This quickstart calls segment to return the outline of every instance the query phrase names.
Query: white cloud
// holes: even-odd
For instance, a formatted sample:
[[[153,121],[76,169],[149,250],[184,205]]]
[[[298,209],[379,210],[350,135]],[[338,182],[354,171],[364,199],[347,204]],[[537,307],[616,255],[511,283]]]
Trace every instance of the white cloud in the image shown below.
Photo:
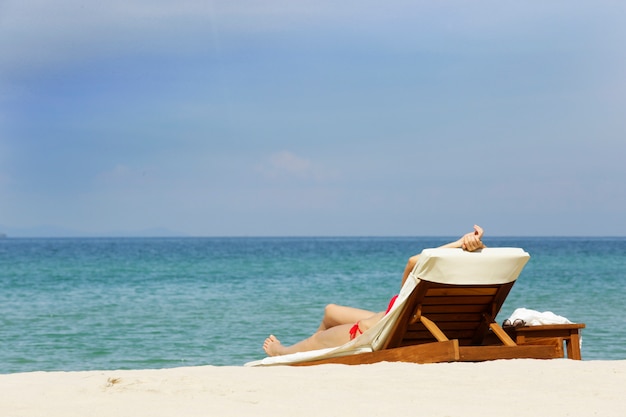
[[[311,171],[312,167],[312,163],[308,160],[301,158],[291,152],[283,151],[271,155],[270,159],[270,163],[274,169],[286,172],[286,173],[301,174],[305,174]]]
[[[138,170],[122,164],[118,164],[109,170],[100,173],[96,178],[96,184],[106,186],[129,186],[144,185],[148,183],[150,178],[145,170]]]
[[[326,169],[319,165],[292,152],[286,150],[273,153],[257,166],[257,171],[261,173],[266,179],[292,179],[321,181],[330,179],[336,177],[332,170]]]

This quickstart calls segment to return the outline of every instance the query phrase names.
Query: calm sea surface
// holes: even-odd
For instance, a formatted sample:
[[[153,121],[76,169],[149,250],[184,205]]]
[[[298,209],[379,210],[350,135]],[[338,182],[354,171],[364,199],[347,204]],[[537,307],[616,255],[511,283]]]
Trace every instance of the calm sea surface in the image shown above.
[[[385,309],[390,296],[397,292],[406,259],[424,248],[445,244],[453,238],[282,238],[14,239],[0,239],[0,373],[52,370],[138,369],[201,365],[238,365],[264,357],[261,345],[268,333],[275,333],[284,343],[291,344],[315,331],[326,303],[339,303],[377,311]],[[626,275],[626,238],[486,238],[486,245],[522,247],[532,256],[510,294],[497,319],[501,323],[517,306],[552,312],[587,325],[583,333],[583,360],[626,359],[626,321],[624,314]]]

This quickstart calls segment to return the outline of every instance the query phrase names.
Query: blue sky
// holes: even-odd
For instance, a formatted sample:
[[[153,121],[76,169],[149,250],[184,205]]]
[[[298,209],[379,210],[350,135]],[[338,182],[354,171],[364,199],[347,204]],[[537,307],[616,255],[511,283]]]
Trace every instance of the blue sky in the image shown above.
[[[0,231],[13,235],[130,235],[176,233],[193,236],[318,235],[458,235],[478,222],[491,235],[626,235],[626,47],[626,4],[620,1],[474,1],[355,1],[217,0],[153,1],[5,0],[0,5]]]

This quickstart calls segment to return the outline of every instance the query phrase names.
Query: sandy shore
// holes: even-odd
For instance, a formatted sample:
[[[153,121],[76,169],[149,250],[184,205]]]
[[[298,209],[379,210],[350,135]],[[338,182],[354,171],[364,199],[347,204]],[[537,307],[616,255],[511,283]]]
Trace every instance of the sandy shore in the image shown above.
[[[430,416],[623,416],[625,408],[626,361],[574,361],[562,359],[549,361],[531,360],[496,361],[480,363],[452,363],[423,365],[392,363],[354,366],[332,365],[300,368],[294,367],[255,368],[210,366],[155,370],[65,372],[41,372],[0,375],[0,415],[5,417],[140,416],[331,416],[369,416],[417,415]]]

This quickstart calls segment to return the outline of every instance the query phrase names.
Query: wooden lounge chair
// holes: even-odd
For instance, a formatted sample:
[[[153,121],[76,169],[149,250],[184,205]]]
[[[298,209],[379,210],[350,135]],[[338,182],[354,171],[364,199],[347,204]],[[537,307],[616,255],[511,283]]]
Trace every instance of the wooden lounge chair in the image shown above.
[[[359,364],[389,361],[424,363],[462,361],[480,361],[500,359],[527,358],[548,359],[564,357],[563,336],[555,333],[551,335],[524,337],[524,330],[514,336],[517,342],[494,320],[529,257],[525,251],[517,248],[486,248],[481,251],[471,253],[456,249],[430,249],[422,252],[420,259],[400,294],[399,300],[380,326],[370,329],[353,341],[349,348],[360,346],[358,339],[364,336],[372,350],[362,353],[351,354],[349,349],[340,349],[315,357],[306,355],[282,364],[297,365],[311,365],[328,363]],[[372,330],[376,334],[368,335]]]

